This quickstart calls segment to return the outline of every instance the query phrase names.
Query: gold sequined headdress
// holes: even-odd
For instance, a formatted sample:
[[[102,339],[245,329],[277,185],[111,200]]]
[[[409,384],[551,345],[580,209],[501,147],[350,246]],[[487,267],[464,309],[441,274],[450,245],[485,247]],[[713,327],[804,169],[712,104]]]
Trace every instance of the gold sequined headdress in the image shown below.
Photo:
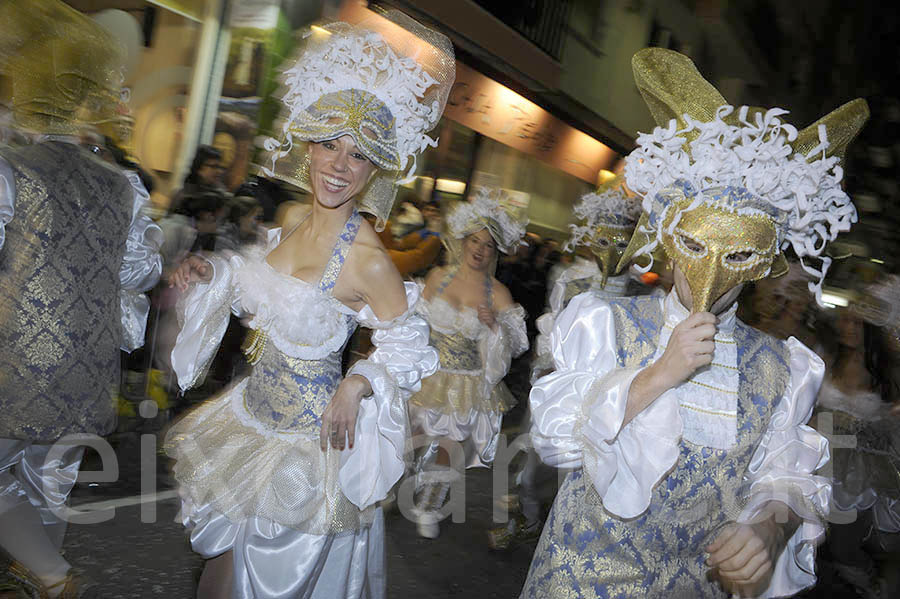
[[[639,51],[633,58],[634,79],[658,125],[652,133],[638,135],[638,147],[626,159],[625,174],[629,188],[644,196],[644,214],[624,259],[649,252],[662,244],[670,253],[685,237],[676,233],[683,216],[694,211],[693,219],[699,223],[702,210],[731,214],[755,225],[743,230],[739,225],[730,237],[716,230],[720,242],[734,244],[733,252],[751,252],[751,261],[731,268],[744,270],[743,280],[754,280],[746,273],[753,269],[755,279],[784,273],[782,250],[792,246],[806,272],[815,277],[809,288],[820,298],[822,281],[832,260],[822,254],[826,244],[857,221],[856,209],[840,185],[842,174],[840,159],[869,116],[867,103],[861,98],[848,103],[801,131],[780,119],[787,111],[777,108],[766,110],[744,106],[735,110],[699,72],[687,56],[657,47]],[[807,259],[818,258],[822,264],[818,270]]]
[[[339,22],[316,27],[307,34],[303,50],[284,76],[284,110],[281,120],[281,139],[267,139],[265,147],[272,155],[272,167],[267,173],[309,190],[308,163],[303,142],[318,142],[350,135],[361,152],[379,168],[360,199],[360,209],[376,216],[378,229],[382,228],[390,213],[398,185],[413,180],[417,155],[427,148],[436,146],[437,141],[428,135],[440,119],[455,77],[454,48],[447,37],[425,27],[398,11],[388,11],[357,26]]]
[[[639,198],[629,196],[624,187],[624,177],[620,175],[603,184],[594,192],[585,194],[575,206],[573,211],[580,224],[569,224],[572,235],[563,248],[568,252],[578,247],[589,248],[601,272],[601,286],[605,287],[608,276],[618,274],[628,265],[620,261],[621,256],[629,243],[641,213],[641,204]]]
[[[119,91],[123,82],[124,46],[94,21],[58,0],[0,0],[0,76],[6,79],[7,98],[2,99],[12,110],[16,126],[31,133],[68,135],[78,133],[86,126],[104,122],[114,115],[119,99]]]

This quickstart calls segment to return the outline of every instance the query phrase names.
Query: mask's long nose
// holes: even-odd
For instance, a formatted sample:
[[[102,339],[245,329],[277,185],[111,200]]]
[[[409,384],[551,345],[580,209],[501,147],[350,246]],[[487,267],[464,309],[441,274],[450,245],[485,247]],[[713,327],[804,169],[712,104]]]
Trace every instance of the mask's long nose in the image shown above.
[[[728,286],[727,277],[722,274],[717,268],[712,273],[696,273],[700,275],[692,277],[688,274],[688,281],[692,295],[692,313],[706,312],[710,312],[713,304],[720,297],[728,290]]]
[[[608,278],[612,271],[617,265],[616,253],[614,247],[611,245],[604,248],[593,248],[594,257],[601,274],[601,288],[605,288]]]

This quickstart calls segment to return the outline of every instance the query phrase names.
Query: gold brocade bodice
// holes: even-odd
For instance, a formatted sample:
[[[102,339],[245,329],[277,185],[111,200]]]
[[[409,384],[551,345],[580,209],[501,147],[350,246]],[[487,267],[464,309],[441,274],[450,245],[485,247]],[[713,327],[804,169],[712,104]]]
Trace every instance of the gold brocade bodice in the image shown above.
[[[6,228],[6,242],[0,254],[0,437],[50,442],[71,433],[107,434],[115,424],[114,396],[119,380],[121,332],[119,292],[119,277],[131,215],[132,186],[122,174],[81,147],[56,140],[15,148],[0,148],[0,156],[8,162],[16,180],[15,215]]]
[[[341,380],[341,352],[334,352],[321,359],[307,360],[291,357],[279,351],[273,343],[266,343],[249,379],[244,395],[244,407],[253,418],[271,430],[295,433],[318,434],[321,424],[321,416]]]
[[[482,371],[482,362],[477,341],[469,338],[461,333],[446,334],[432,329],[430,336],[430,344],[438,350],[440,358],[440,366],[442,370],[460,371],[469,372],[474,374]]]

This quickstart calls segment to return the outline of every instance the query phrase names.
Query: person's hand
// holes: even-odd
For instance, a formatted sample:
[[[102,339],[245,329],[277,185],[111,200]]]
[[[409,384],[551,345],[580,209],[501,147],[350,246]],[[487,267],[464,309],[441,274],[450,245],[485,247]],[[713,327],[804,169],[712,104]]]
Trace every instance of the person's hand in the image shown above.
[[[212,276],[212,266],[208,261],[198,256],[190,255],[170,274],[168,281],[170,287],[175,287],[180,291],[185,292],[191,283],[199,281],[208,282]]]
[[[715,346],[713,339],[716,331],[716,317],[708,311],[691,315],[675,327],[663,354],[653,366],[656,375],[661,380],[663,389],[671,389],[686,380],[698,369],[711,363]]]
[[[730,523],[705,550],[710,554],[706,564],[716,569],[719,578],[726,590],[736,594],[740,597],[754,597],[761,593],[768,585],[774,572],[774,567],[785,543],[785,532],[783,526],[777,523],[772,516],[751,524]]]
[[[350,375],[343,380],[323,413],[320,434],[320,446],[322,451],[326,451],[329,444],[335,449],[343,450],[347,444],[351,450],[354,446],[356,423],[361,400],[368,390],[368,384],[365,378],[358,375]]]
[[[496,316],[493,310],[485,304],[483,304],[477,307],[477,314],[480,322],[481,322],[489,328],[493,330],[496,324]]]

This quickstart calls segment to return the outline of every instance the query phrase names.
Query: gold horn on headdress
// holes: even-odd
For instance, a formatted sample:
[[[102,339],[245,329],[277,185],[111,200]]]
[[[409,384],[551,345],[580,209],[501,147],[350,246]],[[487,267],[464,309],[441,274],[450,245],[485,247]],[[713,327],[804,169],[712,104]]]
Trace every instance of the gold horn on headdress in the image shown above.
[[[660,48],[646,48],[637,52],[632,59],[632,64],[635,82],[657,124],[662,127],[667,127],[671,119],[675,119],[679,130],[685,126],[684,115],[687,114],[696,119],[704,122],[713,120],[719,107],[728,103],[725,99],[700,73],[692,61],[686,56],[676,52]],[[688,143],[696,136],[698,132],[691,132],[688,136]]]
[[[799,132],[796,140],[790,144],[795,152],[799,152],[813,160],[816,156],[808,156],[809,152],[820,144],[818,130],[820,125],[825,125],[829,146],[825,152],[826,156],[836,156],[843,161],[846,150],[862,129],[870,116],[870,112],[866,100],[862,98],[857,98],[839,107]]]

